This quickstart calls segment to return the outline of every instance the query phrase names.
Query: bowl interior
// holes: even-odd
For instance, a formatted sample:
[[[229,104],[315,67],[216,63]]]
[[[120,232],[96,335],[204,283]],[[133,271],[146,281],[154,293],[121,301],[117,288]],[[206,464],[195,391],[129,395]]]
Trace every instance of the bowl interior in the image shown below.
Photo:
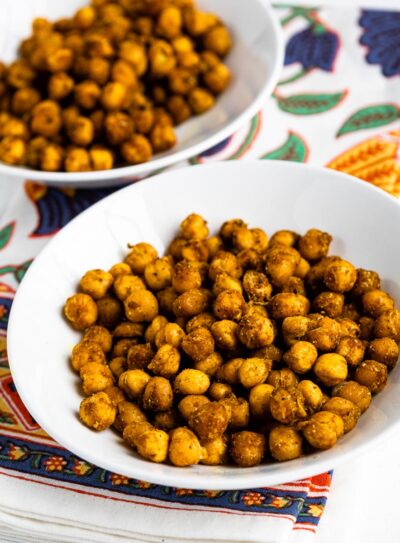
[[[35,260],[21,285],[14,302],[10,320],[8,342],[11,369],[18,390],[31,413],[47,432],[63,445],[89,461],[118,473],[154,482],[181,487],[224,489],[245,488],[286,482],[323,471],[366,449],[399,424],[400,406],[399,367],[392,372],[386,389],[377,397],[354,431],[341,440],[335,448],[282,464],[267,464],[249,469],[197,466],[185,469],[152,464],[136,456],[111,429],[99,434],[89,430],[78,421],[77,412],[80,401],[79,380],[70,368],[68,360],[71,349],[81,336],[69,328],[62,316],[63,303],[76,289],[78,280],[87,269],[108,267],[124,258],[127,244],[145,240],[154,244],[161,254],[174,234],[180,221],[194,210],[207,218],[212,232],[227,218],[241,217],[253,226],[260,226],[270,234],[283,227],[303,233],[312,226],[330,232],[335,238],[330,254],[339,254],[350,260],[358,267],[377,270],[383,279],[383,285],[400,303],[400,260],[395,233],[400,230],[400,207],[394,199],[372,186],[333,171],[287,163],[261,162],[222,163],[172,171],[121,190],[86,211],[61,231]]]
[[[262,102],[273,90],[282,61],[282,39],[270,7],[262,0],[251,0],[244,10],[242,0],[199,0],[198,5],[205,10],[214,11],[227,23],[234,37],[234,45],[226,61],[232,72],[233,78],[231,85],[217,100],[215,106],[205,114],[194,117],[177,128],[178,143],[171,150],[157,155],[148,163],[101,172],[67,173],[39,172],[23,168],[10,167],[0,163],[0,171],[27,177],[43,181],[70,183],[81,186],[87,181],[92,181],[91,186],[99,186],[103,180],[128,176],[141,175],[194,155],[214,145],[230,135],[262,106]],[[45,16],[51,20],[70,15],[81,6],[87,4],[87,0],[42,0],[36,3],[29,0],[1,0],[0,5],[0,59],[10,61],[15,58],[19,41],[29,35],[32,18],[39,16]]]

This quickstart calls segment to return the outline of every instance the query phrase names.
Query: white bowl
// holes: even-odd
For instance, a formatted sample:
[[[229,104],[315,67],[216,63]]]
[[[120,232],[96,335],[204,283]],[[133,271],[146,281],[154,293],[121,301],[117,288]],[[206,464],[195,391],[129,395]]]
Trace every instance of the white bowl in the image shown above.
[[[252,468],[194,466],[186,469],[151,463],[136,456],[112,430],[97,434],[78,422],[77,411],[82,398],[79,390],[79,379],[71,370],[68,360],[72,347],[81,337],[69,327],[62,316],[64,300],[75,291],[78,279],[90,268],[107,268],[125,256],[128,242],[149,241],[162,253],[176,231],[178,222],[194,210],[207,218],[212,232],[227,218],[240,217],[270,233],[283,228],[304,232],[311,227],[321,228],[335,236],[331,252],[349,259],[357,266],[377,270],[383,279],[383,285],[400,303],[400,262],[397,234],[400,230],[400,207],[397,201],[382,191],[362,181],[327,169],[282,162],[245,162],[220,163],[171,171],[120,190],[87,210],[65,227],[46,247],[31,266],[17,293],[11,312],[8,335],[8,348],[12,373],[17,389],[31,414],[45,430],[61,444],[86,460],[114,472],[160,484],[201,489],[233,489],[272,485],[298,479],[322,472],[368,449],[397,427],[400,421],[400,366],[392,372],[387,387],[373,402],[371,407],[361,418],[355,430],[343,438],[335,448],[285,463],[266,464]]]
[[[194,156],[217,144],[228,137],[260,110],[276,85],[283,62],[283,39],[281,29],[267,0],[199,0],[198,4],[202,9],[214,11],[226,22],[233,34],[234,46],[226,61],[233,73],[233,80],[230,86],[217,101],[215,106],[207,113],[191,119],[177,128],[178,143],[174,148],[163,154],[158,154],[149,162],[137,165],[96,172],[69,173],[61,172],[44,172],[21,167],[13,167],[0,162],[0,174],[10,175],[55,185],[93,188],[127,183],[145,175]],[[29,34],[31,22],[34,17],[45,16],[51,20],[70,15],[81,6],[87,4],[87,0],[43,0],[36,2],[29,0],[0,0],[0,59],[10,62],[15,58],[17,43]]]

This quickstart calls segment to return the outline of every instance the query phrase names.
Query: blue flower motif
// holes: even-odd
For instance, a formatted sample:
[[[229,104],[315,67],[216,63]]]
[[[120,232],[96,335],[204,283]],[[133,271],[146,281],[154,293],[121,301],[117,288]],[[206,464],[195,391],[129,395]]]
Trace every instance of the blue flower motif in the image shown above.
[[[306,29],[293,35],[286,45],[285,58],[284,64],[288,65],[299,62],[305,70],[316,68],[329,72],[333,70],[333,66],[339,47],[339,40],[337,34],[328,30],[323,26],[319,24],[315,24],[310,26]]]
[[[362,10],[362,14],[359,20],[359,24],[364,30],[363,34],[360,39],[360,43],[369,49],[366,59],[369,64],[377,64],[381,66],[382,73],[386,78],[400,73],[400,11],[366,10]]]

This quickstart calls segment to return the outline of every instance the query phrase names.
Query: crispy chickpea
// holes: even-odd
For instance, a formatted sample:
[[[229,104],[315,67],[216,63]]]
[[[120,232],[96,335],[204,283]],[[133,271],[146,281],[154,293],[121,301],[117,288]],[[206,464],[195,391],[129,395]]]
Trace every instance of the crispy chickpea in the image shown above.
[[[209,305],[210,293],[204,289],[190,289],[177,297],[171,306],[176,317],[182,317],[189,318],[205,311]]]
[[[122,373],[119,377],[118,384],[121,389],[126,393],[129,398],[133,399],[137,399],[141,397],[147,385],[151,379],[151,376],[142,370],[135,369],[133,370],[128,370]]]
[[[200,87],[197,87],[190,91],[188,96],[189,104],[191,108],[196,115],[202,114],[212,108],[215,102],[215,98],[210,92],[205,89]]]
[[[388,370],[386,365],[374,360],[364,360],[356,369],[354,376],[355,381],[362,385],[367,387],[371,392],[372,394],[376,394],[382,391],[385,386],[386,386],[388,374]]]
[[[371,402],[372,398],[370,390],[366,387],[354,381],[349,381],[340,384],[335,387],[332,392],[333,396],[338,396],[346,399],[350,401],[354,404],[360,409],[361,413],[364,413],[368,408]]]
[[[165,344],[168,344],[176,348],[179,348],[185,336],[184,330],[176,323],[167,323],[163,328],[156,333],[155,338],[155,343],[158,348]]]
[[[127,87],[119,81],[114,81],[106,84],[102,89],[100,99],[103,106],[106,110],[111,111],[120,109],[125,99],[127,91]]]
[[[208,375],[201,371],[194,369],[189,368],[182,371],[177,375],[174,381],[174,391],[177,393],[186,395],[189,394],[204,394],[208,389],[210,385],[210,380]]]
[[[209,271],[209,277],[213,282],[216,278],[217,274],[224,272],[233,277],[237,279],[241,277],[242,271],[238,264],[236,256],[231,253],[224,251],[218,251],[215,256],[212,260],[210,264]]]
[[[107,138],[109,142],[113,145],[117,145],[121,144],[129,139],[133,134],[134,129],[134,125],[131,117],[125,113],[121,112],[112,112],[106,115],[104,124]]]
[[[59,105],[47,99],[46,101],[40,102],[34,107],[31,122],[31,128],[32,132],[45,137],[54,137],[59,133],[62,123]]]
[[[239,325],[233,321],[227,320],[222,320],[214,323],[211,327],[211,331],[217,346],[222,349],[228,350],[232,350],[236,349],[239,345],[238,335],[239,329]]]
[[[363,341],[357,338],[353,337],[342,337],[339,341],[338,345],[335,352],[345,358],[347,363],[351,367],[355,367],[359,365],[362,361],[364,357],[365,351],[365,345]]]
[[[215,342],[212,333],[207,328],[199,327],[194,330],[185,336],[182,341],[182,348],[186,354],[187,354],[196,362],[203,360],[214,352]]]
[[[189,394],[184,397],[178,404],[178,409],[180,413],[185,420],[189,420],[192,415],[197,409],[205,404],[209,403],[211,401],[207,397],[203,395],[199,395]]]
[[[156,412],[169,410],[172,406],[173,402],[173,391],[170,382],[164,377],[157,376],[151,378],[148,382],[143,393],[143,407],[147,410],[154,411]]]
[[[227,436],[223,435],[210,440],[204,441],[201,443],[204,449],[205,453],[204,458],[200,460],[200,463],[207,465],[222,465],[228,463],[228,441]]]
[[[323,384],[329,387],[333,387],[346,379],[348,370],[346,359],[341,355],[334,353],[327,353],[319,356],[313,368],[315,374]]]
[[[376,319],[373,331],[376,338],[388,337],[396,341],[396,342],[400,342],[400,310],[395,309],[384,312]]]
[[[76,371],[80,371],[81,367],[89,363],[104,364],[106,363],[105,355],[101,345],[85,337],[84,337],[82,341],[73,347],[71,361],[72,366]]]
[[[306,334],[306,340],[312,343],[319,351],[328,352],[333,351],[336,347],[339,341],[341,335],[341,331],[339,323],[328,317],[322,317],[321,319],[309,322],[309,328]]]
[[[236,464],[242,467],[248,467],[255,466],[261,463],[266,451],[266,441],[264,435],[254,432],[246,431],[243,431],[232,434],[231,440],[230,453],[235,464]]]
[[[17,137],[26,140],[29,136],[28,128],[24,122],[18,119],[14,118],[10,118],[1,124],[0,135],[3,137]]]
[[[104,146],[98,145],[93,145],[89,151],[89,155],[91,163],[93,170],[97,171],[106,170],[112,169],[114,162],[114,156],[112,152]]]
[[[79,284],[82,291],[90,296],[96,300],[104,297],[111,286],[113,282],[113,278],[110,273],[100,269],[87,271],[81,279]]]
[[[272,392],[274,391],[274,387],[270,384],[262,383],[264,384],[259,384],[250,389],[249,400],[250,409],[252,416],[258,419],[263,419],[267,417],[270,413],[270,403]]]
[[[91,170],[90,156],[87,150],[83,148],[73,148],[66,151],[65,164],[65,168],[67,172],[83,172]]]
[[[213,309],[215,316],[219,319],[225,319],[239,321],[242,317],[245,306],[245,301],[242,295],[236,290],[225,290],[220,292],[214,302]]]
[[[20,89],[19,89],[13,94],[12,99],[11,106],[14,113],[18,115],[22,115],[31,111],[40,100],[40,94],[37,90],[32,88],[25,87]]]
[[[89,59],[88,68],[88,76],[90,80],[101,86],[105,84],[108,80],[110,76],[110,72],[111,68],[110,62],[106,59],[101,57],[93,57]]]
[[[115,293],[119,299],[123,301],[131,294],[136,291],[146,289],[145,285],[141,278],[136,275],[132,275],[130,270],[128,271],[131,273],[120,275],[114,279],[114,285],[113,283]]]
[[[84,108],[84,109],[91,110],[95,108],[99,99],[101,95],[101,90],[98,84],[93,81],[85,80],[75,86],[74,92],[76,104]]]
[[[238,336],[239,340],[248,348],[251,349],[263,347],[272,344],[275,337],[275,329],[273,324],[269,318],[256,314],[248,314],[241,319],[239,323]]]
[[[343,311],[344,301],[344,295],[339,293],[329,292],[322,292],[315,298],[312,305],[314,310],[320,314],[325,315],[331,318],[335,318],[341,316]]]
[[[98,344],[102,349],[106,353],[111,351],[112,345],[112,337],[109,331],[105,328],[101,326],[90,326],[85,332],[83,337],[83,341],[93,342]]]
[[[127,358],[126,360],[128,369],[138,369],[143,370],[147,369],[150,363],[154,356],[154,353],[150,343],[142,344],[132,345],[127,352]]]
[[[95,303],[92,297],[86,294],[78,293],[68,298],[64,307],[64,313],[66,317],[71,323],[74,328],[78,330],[83,330],[96,323],[98,315],[98,311]]]
[[[125,40],[119,44],[119,57],[124,60],[130,63],[134,68],[137,76],[142,76],[146,72],[147,68],[147,58],[145,50],[143,45],[139,43],[129,40]]]
[[[109,271],[115,280],[118,276],[126,274],[132,274],[130,266],[127,263],[123,262],[118,262],[111,267]]]
[[[270,346],[263,347],[254,351],[253,351],[252,355],[257,357],[264,358],[271,361],[273,363],[272,364],[281,362],[282,358],[282,350],[278,347],[274,345],[270,345]]]
[[[189,240],[193,239],[200,240],[204,240],[208,237],[209,231],[207,226],[207,222],[198,214],[192,213],[182,221],[179,228],[181,236],[185,239]]]
[[[283,359],[286,363],[294,372],[302,374],[307,372],[307,371],[311,370],[318,356],[318,352],[316,348],[312,343],[305,341],[298,341],[284,354]]]
[[[136,338],[122,338],[124,339],[119,339],[115,344],[112,350],[112,356],[115,357],[119,357],[121,356],[126,358],[127,354],[131,347],[137,345],[138,341]]]
[[[362,297],[367,291],[373,290],[380,289],[381,283],[379,275],[374,271],[366,270],[361,268],[356,270],[357,272],[357,276],[356,281],[350,293],[350,294],[356,298]]]
[[[172,280],[172,267],[170,259],[167,257],[162,257],[164,258],[159,258],[148,264],[146,266],[144,270],[144,278],[148,287],[154,291],[162,290],[170,285]]]
[[[399,355],[399,348],[397,344],[393,339],[389,338],[377,338],[370,342],[367,352],[367,356],[372,359],[384,364],[389,368],[387,369],[392,369],[396,365]]]
[[[359,310],[359,309],[356,305],[352,303],[344,304],[342,316],[344,318],[348,318],[352,320],[357,323],[358,323],[361,316]]]
[[[122,322],[117,325],[113,332],[113,336],[117,338],[133,338],[137,337],[141,338],[144,334],[144,327],[142,324],[127,322]]]
[[[207,440],[214,439],[224,434],[229,424],[230,413],[228,408],[220,402],[206,402],[193,411],[189,419],[189,425],[201,440]]]
[[[172,409],[166,411],[158,412],[154,415],[153,422],[154,426],[159,429],[163,430],[167,432],[171,431],[179,425],[179,416],[177,412],[174,408],[170,408]]]
[[[287,230],[278,230],[271,236],[269,245],[271,247],[275,245],[279,246],[283,245],[287,247],[294,247],[297,243],[300,238],[300,235],[293,231]]]
[[[133,272],[139,275],[143,274],[146,266],[157,258],[157,252],[155,248],[151,245],[147,243],[138,243],[130,247],[131,251],[125,259],[125,262],[129,264]]]
[[[122,431],[125,427],[132,424],[141,423],[147,423],[147,418],[139,406],[131,402],[127,401],[120,401],[117,406],[117,415],[115,423]]]
[[[230,418],[229,427],[232,429],[245,428],[249,425],[250,415],[250,408],[249,403],[246,399],[242,398],[236,398],[233,394],[219,401],[227,408],[230,415],[229,420]]]
[[[209,355],[201,360],[194,362],[194,368],[203,372],[212,377],[223,363],[223,357],[217,352],[215,351]]]
[[[167,76],[170,71],[175,67],[176,63],[176,57],[173,49],[171,45],[167,42],[163,40],[155,40],[150,47],[148,52],[151,69],[152,74],[156,77],[162,77]]]
[[[127,318],[132,322],[139,322],[146,321],[150,322],[158,315],[158,302],[156,297],[148,290],[135,290],[124,300],[125,312]]]
[[[336,319],[339,324],[340,328],[340,335],[343,337],[359,337],[360,333],[360,329],[359,325],[350,319],[346,318],[338,318]]]
[[[168,314],[173,315],[173,302],[177,299],[178,295],[173,287],[167,287],[156,293],[159,304],[161,311]]]
[[[306,296],[306,291],[305,287],[304,282],[301,278],[294,276],[292,276],[281,289],[281,293],[291,293]]]
[[[295,387],[288,387],[286,388],[277,388],[272,392],[270,400],[270,411],[273,418],[278,421],[285,424],[289,424],[293,423],[297,420],[306,417],[307,415],[304,404],[304,399],[302,393]]]
[[[62,120],[63,125],[68,129],[80,114],[79,108],[76,106],[70,106],[66,108],[61,112]]]
[[[309,318],[302,316],[295,316],[293,317],[287,317],[283,320],[282,325],[282,334],[286,345],[290,346],[298,341],[303,339],[308,331],[309,323]]]
[[[108,366],[103,363],[90,362],[83,365],[80,369],[80,376],[82,380],[82,389],[85,396],[87,396],[102,391],[106,388],[114,384],[114,378],[112,373]]]
[[[263,262],[260,254],[252,248],[247,250],[241,251],[237,254],[237,258],[239,266],[245,270],[252,270],[261,271],[263,266]]]
[[[267,251],[265,262],[265,270],[273,285],[277,287],[281,287],[285,285],[289,279],[295,272],[300,261],[300,254],[294,248],[290,247],[276,245],[271,247],[271,249]]]
[[[204,81],[207,86],[213,93],[218,94],[224,91],[228,86],[231,80],[231,72],[227,66],[221,63],[220,63],[209,71],[205,73],[203,77]]]
[[[230,35],[226,27],[220,24],[208,30],[204,37],[203,42],[205,49],[206,49],[215,53],[222,58],[226,56],[229,52],[232,46],[232,40]]]
[[[225,383],[221,383],[214,381],[211,385],[208,391],[208,393],[211,399],[216,401],[221,400],[230,396],[233,394],[233,390],[231,386],[229,384]]]
[[[334,413],[338,415],[343,419],[344,427],[344,433],[351,431],[356,425],[361,413],[360,409],[356,405],[350,401],[346,399],[339,397],[334,397],[330,398],[327,402],[325,402],[323,407],[324,411],[328,411]]]
[[[182,248],[182,258],[188,261],[195,262],[196,264],[203,263],[205,264],[208,260],[209,256],[209,253],[207,245],[205,241],[195,240],[192,239],[187,241]]]
[[[101,34],[91,33],[86,37],[85,43],[86,45],[86,50],[89,57],[103,57],[108,58],[112,57],[115,53],[114,49],[109,39],[105,36]]]
[[[315,448],[324,450],[333,447],[336,443],[337,439],[343,435],[344,431],[344,426],[343,419],[335,413],[325,411],[321,411],[311,416],[303,429],[303,434],[308,443]]]
[[[121,356],[120,357],[116,357],[112,358],[109,364],[109,367],[115,377],[118,378],[127,368],[126,361],[125,357]]]
[[[168,434],[162,430],[154,428],[152,428],[138,434],[134,439],[134,443],[137,449],[137,452],[143,457],[154,462],[159,463],[164,462],[166,459],[168,454],[169,438]],[[124,439],[125,437],[125,430],[124,432]]]
[[[305,260],[302,256],[296,268],[294,275],[302,279],[305,279],[311,267],[307,260]]]
[[[300,433],[296,429],[285,426],[277,426],[272,429],[269,435],[269,447],[272,457],[281,462],[291,460],[300,457],[302,454],[302,438]]]
[[[304,403],[307,413],[312,413],[320,408],[322,404],[324,396],[320,388],[313,382],[309,380],[303,380],[297,385],[298,389],[302,394],[304,399]]]
[[[169,459],[173,465],[182,467],[199,463],[203,456],[203,450],[197,437],[189,428],[184,427],[180,427],[175,429],[171,432],[168,456],[169,454]]]
[[[202,327],[206,328],[210,330],[212,325],[216,320],[214,316],[210,313],[205,312],[191,318],[186,325],[186,332],[189,333],[193,331],[197,328]]]
[[[257,385],[262,384],[266,380],[269,373],[271,369],[272,363],[266,359],[254,357],[252,358],[245,359],[238,369],[238,378],[241,384],[246,388],[251,389]]]
[[[309,312],[310,304],[309,300],[303,295],[291,293],[280,293],[273,296],[269,304],[269,310],[273,319],[284,319],[288,317],[299,316],[305,316]]]
[[[200,273],[197,269],[193,267],[191,263],[185,260],[181,260],[183,261],[178,262],[174,268],[172,274],[172,285],[177,292],[182,293],[192,289],[197,289],[201,287],[202,281],[202,277]]]
[[[172,93],[177,94],[187,95],[194,89],[197,87],[198,81],[196,74],[189,70],[180,67],[176,67],[171,70],[168,75],[169,87]]]
[[[72,91],[74,87],[74,81],[67,73],[63,72],[58,72],[51,76],[49,80],[48,86],[48,90],[49,96],[52,100],[61,100],[68,96]]]
[[[192,113],[190,107],[188,103],[183,96],[176,94],[169,97],[167,101],[167,106],[168,110],[171,114],[174,120],[175,124],[179,125],[191,117]]]
[[[357,273],[355,268],[352,264],[345,260],[341,260],[337,262],[332,262],[328,264],[325,270],[323,278],[324,282],[328,289],[340,293],[348,292],[354,285],[357,277]]]
[[[120,426],[119,421],[117,416],[114,426],[123,436],[124,441],[126,441],[128,445],[136,449],[136,439],[143,433],[153,429],[153,425],[149,422],[147,420],[143,421],[134,421],[128,424],[123,427]]]
[[[363,294],[362,299],[362,303],[364,311],[366,315],[376,319],[379,316],[386,311],[391,311],[394,307],[394,301],[392,297],[387,293],[381,290],[375,289],[370,290]]]
[[[290,368],[284,368],[276,370],[272,370],[268,376],[267,383],[271,385],[276,388],[284,388],[293,387],[297,386],[298,382],[298,378],[296,374]]]
[[[180,353],[175,347],[165,344],[160,347],[147,367],[151,371],[156,375],[163,377],[169,378],[173,376],[178,373],[180,364]]]
[[[40,161],[40,166],[43,171],[61,171],[64,157],[64,151],[62,147],[58,145],[54,144],[48,144],[43,148]]]
[[[146,137],[141,134],[134,134],[127,141],[122,144],[121,149],[121,153],[124,159],[130,164],[137,164],[141,163],[146,162],[150,159],[153,153],[152,147],[150,141]]]
[[[240,280],[235,278],[231,276],[225,272],[217,273],[213,286],[213,292],[215,296],[218,296],[221,292],[226,291],[235,291],[242,295],[242,286]]]
[[[20,59],[15,61],[9,65],[6,74],[6,80],[9,85],[18,89],[28,87],[30,87],[36,75],[33,69],[26,60]]]
[[[168,6],[161,10],[158,16],[156,29],[156,33],[161,36],[169,40],[170,40],[176,37],[181,33],[182,22],[182,14],[178,7],[172,6]]]
[[[118,388],[118,386],[111,385],[104,389],[104,391],[108,396],[112,402],[114,406],[118,407],[118,404],[125,401],[125,397],[123,392]]]
[[[272,293],[272,286],[268,280],[268,279],[263,273],[252,270],[249,270],[245,272],[243,279],[243,287],[249,299],[250,300],[256,303],[264,303],[268,301],[271,297]]]
[[[81,421],[90,428],[97,431],[102,431],[111,426],[115,420],[116,414],[116,408],[108,396],[105,392],[99,392],[89,397],[85,398],[80,404],[79,415]]]
[[[317,229],[309,229],[305,235],[301,237],[298,243],[299,251],[302,257],[309,261],[315,261],[319,260],[327,255],[332,238],[330,234],[321,231]]]
[[[233,358],[228,361],[219,367],[216,373],[216,380],[221,381],[231,384],[230,385],[240,384],[239,375],[239,369],[246,359],[242,358]]]

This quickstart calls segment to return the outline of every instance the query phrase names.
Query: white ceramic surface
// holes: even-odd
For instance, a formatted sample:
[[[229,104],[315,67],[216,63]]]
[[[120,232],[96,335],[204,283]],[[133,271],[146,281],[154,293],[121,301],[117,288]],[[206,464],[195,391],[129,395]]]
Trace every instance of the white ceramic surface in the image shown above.
[[[112,430],[98,434],[84,427],[76,417],[81,398],[78,378],[70,369],[68,358],[72,347],[81,337],[64,322],[62,311],[64,300],[73,293],[82,274],[92,268],[108,268],[124,256],[128,242],[149,241],[162,253],[181,220],[193,210],[207,218],[212,232],[227,218],[241,217],[254,226],[260,226],[270,233],[282,228],[304,232],[311,227],[321,228],[335,236],[331,254],[339,254],[361,267],[380,271],[384,286],[400,304],[400,257],[397,234],[400,230],[400,206],[394,198],[362,181],[327,169],[282,162],[250,162],[244,161],[192,167],[168,172],[118,191],[80,215],[55,236],[33,263],[19,289],[12,308],[8,334],[8,346],[11,369],[16,386],[29,411],[43,428],[64,446],[88,461],[121,474],[167,485],[208,489],[230,489],[272,485],[320,473],[368,449],[400,424],[400,366],[393,371],[385,391],[377,397],[354,431],[343,438],[335,448],[283,464],[278,463],[251,468],[216,467],[196,466],[185,469],[153,464],[135,456]]]
[[[0,174],[43,182],[53,185],[84,187],[96,187],[128,183],[137,177],[145,175],[194,156],[227,138],[261,109],[262,105],[272,92],[278,80],[279,73],[283,63],[283,39],[280,27],[267,0],[199,0],[198,4],[202,9],[216,12],[228,25],[234,36],[234,46],[226,60],[233,73],[233,81],[225,93],[219,97],[214,108],[205,114],[191,119],[177,128],[178,144],[166,153],[156,155],[150,162],[101,172],[69,173],[42,172],[20,167],[12,167],[0,162]],[[82,5],[88,4],[86,0],[7,0],[0,0],[0,59],[10,61],[15,58],[17,43],[29,34],[32,19],[37,16],[45,16],[51,19],[69,15]]]

